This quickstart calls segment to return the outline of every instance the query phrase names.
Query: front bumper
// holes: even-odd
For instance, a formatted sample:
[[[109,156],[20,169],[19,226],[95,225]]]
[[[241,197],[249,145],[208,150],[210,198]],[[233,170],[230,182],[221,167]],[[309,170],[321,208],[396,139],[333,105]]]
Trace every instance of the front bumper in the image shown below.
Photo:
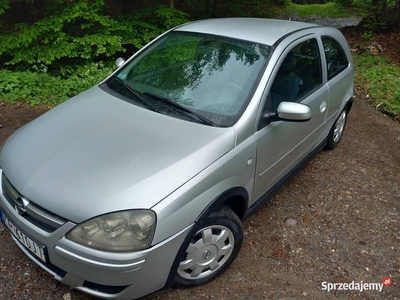
[[[91,249],[68,240],[64,237],[76,224],[68,221],[60,227],[52,232],[46,231],[36,226],[26,219],[22,217],[6,198],[0,184],[0,208],[9,220],[22,232],[45,247],[46,257],[46,263],[39,259],[16,238],[12,235],[15,242],[29,257],[59,281],[76,289],[97,297],[108,299],[129,299],[138,298],[158,290],[164,287],[176,256],[191,226],[186,228],[173,236],[145,250],[128,253],[113,253]],[[0,178],[3,173],[0,168]]]

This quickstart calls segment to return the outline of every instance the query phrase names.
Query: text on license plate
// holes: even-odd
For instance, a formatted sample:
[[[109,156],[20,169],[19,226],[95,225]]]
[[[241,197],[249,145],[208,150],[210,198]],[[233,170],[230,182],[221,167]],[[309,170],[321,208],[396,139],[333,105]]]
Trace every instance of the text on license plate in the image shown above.
[[[0,213],[5,225],[8,227],[14,236],[16,238],[29,250],[35,255],[43,261],[46,262],[46,259],[44,251],[44,247],[38,244],[22,232],[9,220],[8,219],[5,214],[0,211]]]

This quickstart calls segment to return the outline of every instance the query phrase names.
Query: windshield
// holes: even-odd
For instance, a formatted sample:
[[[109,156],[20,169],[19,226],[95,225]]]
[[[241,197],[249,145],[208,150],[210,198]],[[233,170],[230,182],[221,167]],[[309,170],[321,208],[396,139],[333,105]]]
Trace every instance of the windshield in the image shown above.
[[[259,75],[268,57],[270,47],[251,42],[210,35],[182,32],[177,31],[168,34],[158,40],[123,67],[115,76],[130,88],[154,103],[157,108],[157,112],[168,114],[169,110],[162,107],[174,104],[180,105],[183,114],[190,112],[198,116],[187,120],[194,121],[201,118],[209,120],[211,124],[219,126],[230,126],[234,124],[245,109]],[[108,87],[121,94],[120,90],[109,83]],[[125,97],[134,98],[133,94]],[[176,117],[176,113],[172,115]]]

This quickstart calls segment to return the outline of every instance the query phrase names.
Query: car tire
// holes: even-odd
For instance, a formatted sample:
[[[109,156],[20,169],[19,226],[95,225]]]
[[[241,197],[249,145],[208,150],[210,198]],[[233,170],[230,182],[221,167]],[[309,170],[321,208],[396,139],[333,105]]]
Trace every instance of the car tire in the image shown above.
[[[326,148],[324,149],[331,150],[337,147],[343,135],[345,127],[347,120],[348,111],[347,107],[345,107],[337,119],[332,127],[328,136]]]
[[[209,282],[213,280],[229,267],[229,266],[236,258],[240,250],[243,239],[243,229],[241,221],[235,213],[227,206],[223,206],[214,212],[200,224],[200,228],[189,238],[187,243],[183,246],[185,250],[183,254],[180,258],[179,265],[175,276],[173,285],[179,287],[191,287],[201,285]]]

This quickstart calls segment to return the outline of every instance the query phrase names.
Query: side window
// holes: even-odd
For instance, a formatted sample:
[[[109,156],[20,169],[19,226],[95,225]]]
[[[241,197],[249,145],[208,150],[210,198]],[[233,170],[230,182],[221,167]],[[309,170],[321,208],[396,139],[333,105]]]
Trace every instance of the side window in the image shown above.
[[[328,81],[334,77],[348,67],[349,62],[343,49],[337,41],[331,37],[323,36],[322,40],[324,48],[328,73]]]
[[[272,85],[266,105],[266,110],[274,113],[281,102],[298,102],[317,88],[322,85],[322,79],[321,62],[318,47],[317,39],[310,39],[294,47],[287,55],[281,65]]]

